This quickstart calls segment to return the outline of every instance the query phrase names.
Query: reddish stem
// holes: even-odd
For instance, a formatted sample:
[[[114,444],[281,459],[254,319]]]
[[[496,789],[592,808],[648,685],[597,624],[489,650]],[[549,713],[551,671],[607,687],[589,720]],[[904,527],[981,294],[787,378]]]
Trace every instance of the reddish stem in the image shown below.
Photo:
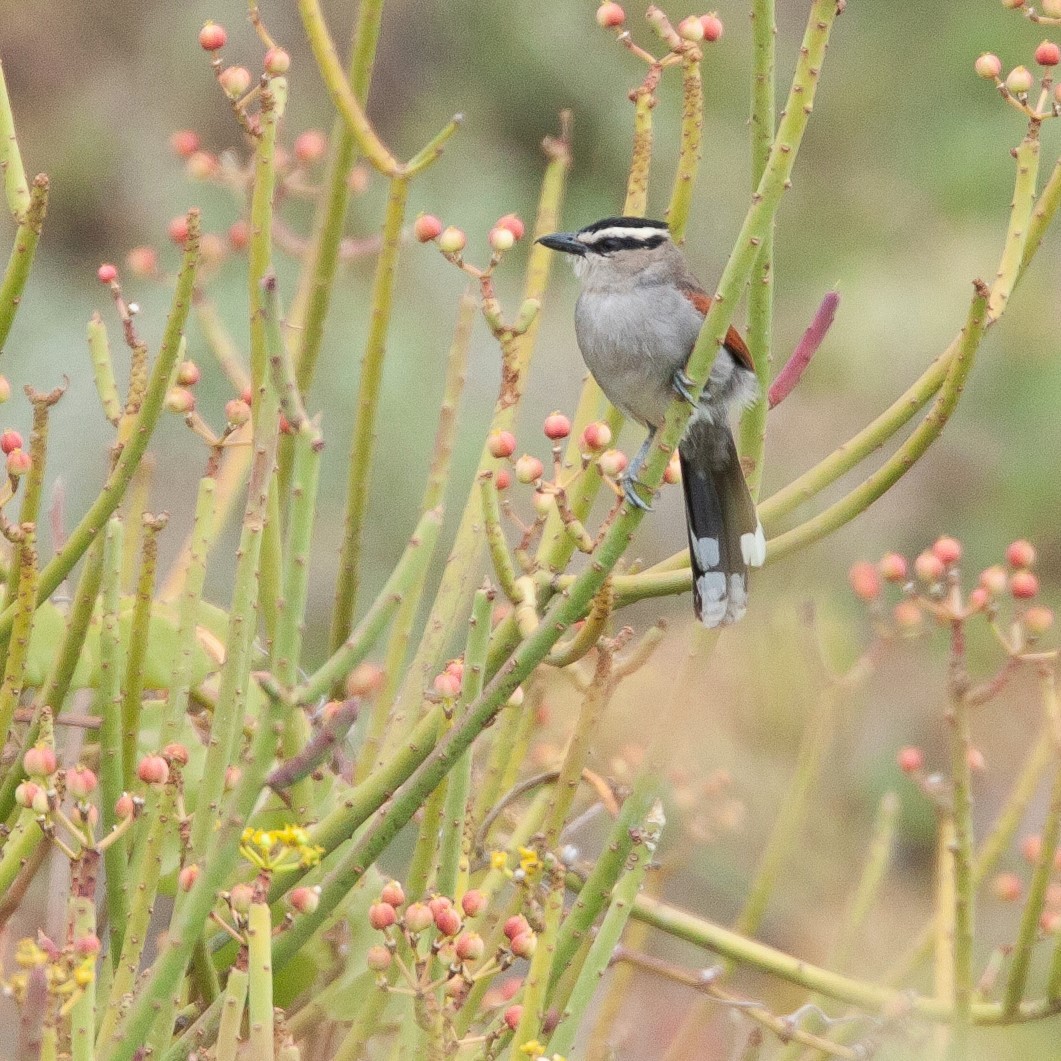
[[[781,403],[794,389],[820,346],[833,322],[840,300],[838,291],[830,291],[823,299],[810,325],[805,332],[791,357],[775,379],[768,392],[769,409],[772,409]]]

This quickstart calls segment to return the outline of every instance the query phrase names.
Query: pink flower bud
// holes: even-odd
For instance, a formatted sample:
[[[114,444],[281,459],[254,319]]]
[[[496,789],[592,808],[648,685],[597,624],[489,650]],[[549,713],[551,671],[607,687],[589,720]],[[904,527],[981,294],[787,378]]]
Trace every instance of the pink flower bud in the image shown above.
[[[187,219],[183,216],[173,217],[169,223],[167,231],[171,241],[178,245],[183,245],[186,241],[188,237],[188,226]]]
[[[671,486],[681,482],[681,467],[680,458],[677,450],[674,451],[663,474],[663,481]]]
[[[498,459],[509,458],[516,450],[516,439],[511,432],[500,430],[494,430],[488,435],[487,444],[488,450],[492,456]]]
[[[52,748],[44,744],[38,744],[26,751],[23,757],[23,766],[27,774],[31,777],[47,777],[54,773],[58,765],[56,755]]]
[[[1025,540],[1018,540],[1013,542],[1007,547],[1005,556],[1008,564],[1014,568],[1027,568],[1034,565],[1037,553],[1031,543]]]
[[[443,230],[442,223],[438,218],[428,214],[420,214],[414,223],[413,228],[415,238],[422,243],[430,242],[438,238]]]
[[[347,695],[351,697],[367,697],[375,694],[382,686],[386,676],[382,667],[375,663],[369,662],[362,662],[347,677],[345,688]]]
[[[986,760],[981,750],[975,747],[969,747],[967,754],[967,762],[969,767],[972,772],[983,772],[986,768]]]
[[[1022,882],[1016,874],[1009,872],[1004,872],[996,875],[993,879],[991,885],[992,892],[996,898],[1003,902],[1012,903],[1019,901],[1022,893]]]
[[[1037,577],[1028,570],[1019,570],[1014,572],[1010,578],[1010,592],[1015,599],[1026,600],[1035,597],[1039,590],[1039,583]]]
[[[525,484],[529,484],[540,480],[544,472],[543,462],[533,455],[525,454],[515,462],[515,475],[518,482]]]
[[[15,794],[15,799],[17,804],[25,808],[29,808],[33,807],[38,792],[42,791],[41,787],[32,781],[26,781],[21,783],[16,787]]]
[[[245,249],[249,242],[249,227],[245,221],[240,220],[233,223],[230,227],[227,234],[229,244],[232,249],[238,251]]]
[[[116,280],[118,275],[117,269],[113,264],[107,263],[103,263],[98,267],[97,275],[100,282],[105,284],[109,284]]]
[[[395,880],[390,880],[382,889],[380,895],[380,901],[394,907],[401,907],[405,902],[406,898],[401,883]]]
[[[1024,94],[1030,91],[1034,83],[1034,78],[1030,71],[1024,66],[1017,66],[1011,71],[1006,80],[1006,87],[1012,93],[1018,95]]]
[[[505,467],[497,470],[494,476],[494,480],[496,488],[499,492],[507,489],[511,486],[512,478],[510,472]]]
[[[75,954],[82,958],[93,957],[100,953],[102,945],[98,936],[90,933],[79,937],[74,940],[73,946]]]
[[[461,687],[461,679],[455,675],[448,672],[443,672],[435,677],[433,683],[434,691],[440,696],[447,699],[454,699],[460,695]]]
[[[169,779],[169,768],[167,762],[161,755],[145,755],[140,761],[137,768],[137,773],[140,780],[146,784],[153,785],[164,785]]]
[[[931,548],[931,552],[946,566],[952,566],[958,562],[962,554],[962,547],[959,541],[953,538],[944,536],[938,539]]]
[[[680,21],[677,27],[678,33],[684,40],[695,43],[704,39],[704,28],[700,18],[696,16],[688,16]]]
[[[609,478],[618,478],[628,467],[628,459],[622,451],[615,449],[609,449],[599,456],[598,462],[601,472]]]
[[[199,42],[201,47],[208,52],[216,51],[223,47],[227,41],[227,33],[222,25],[207,21],[199,33]]]
[[[10,399],[11,393],[11,386],[9,380],[4,376],[0,374],[0,404],[6,403]]]
[[[921,610],[914,600],[904,600],[897,603],[893,610],[893,621],[900,632],[913,633],[921,626],[922,620]]]
[[[907,774],[912,774],[921,770],[924,765],[924,756],[923,752],[919,747],[913,746],[908,746],[901,749],[897,756],[897,762],[901,771]]]
[[[470,918],[476,917],[485,907],[487,903],[486,897],[483,892],[473,889],[466,892],[461,899],[461,907],[465,915]]]
[[[554,441],[560,440],[569,437],[571,430],[571,423],[569,418],[558,411],[554,411],[545,419],[543,427],[546,437]]]
[[[227,422],[235,427],[241,426],[249,421],[251,417],[251,410],[249,405],[241,399],[235,398],[227,402],[225,408],[225,413]]]
[[[392,955],[390,951],[386,946],[380,945],[376,945],[368,949],[366,956],[366,961],[369,969],[378,972],[385,972],[390,966],[392,962]]]
[[[1041,606],[1037,606],[1028,609],[1023,616],[1023,624],[1028,634],[1035,636],[1041,635],[1050,629],[1054,622],[1054,614],[1051,609]]]
[[[460,916],[453,907],[450,906],[436,910],[434,917],[436,927],[442,936],[455,936],[460,932],[462,925]]]
[[[518,1029],[522,1017],[523,1009],[522,1005],[514,1005],[506,1009],[503,1017],[505,1025],[510,1029],[514,1031]]]
[[[177,376],[177,382],[182,386],[186,387],[195,385],[201,379],[201,371],[195,362],[190,360],[185,360],[178,365]]]
[[[504,229],[510,232],[515,240],[518,241],[522,239],[525,231],[525,226],[523,221],[514,213],[510,213],[499,218],[494,227],[497,229]]]
[[[85,799],[93,793],[98,786],[98,780],[96,774],[85,766],[79,764],[66,772],[66,783],[68,792],[76,799]]]
[[[311,129],[299,134],[294,143],[294,156],[302,163],[311,164],[320,161],[325,155],[327,148],[327,140],[324,133],[319,130]]]
[[[722,22],[714,12],[700,17],[703,30],[703,40],[710,42],[715,42],[723,36],[724,31],[724,27]]]
[[[12,429],[6,429],[0,436],[0,451],[7,455],[17,449],[21,449],[23,445],[23,439],[19,432]]]
[[[490,248],[496,252],[503,252],[511,249],[515,242],[515,238],[511,232],[507,228],[495,227],[490,230],[488,237]]]
[[[287,901],[296,912],[303,914],[310,914],[316,911],[319,905],[321,890],[319,886],[302,886],[294,888],[287,896]]]
[[[944,577],[945,571],[945,564],[932,551],[924,551],[915,559],[915,570],[919,579],[928,584],[936,583]]]
[[[195,396],[184,387],[177,386],[168,390],[165,400],[165,405],[168,410],[180,414],[186,414],[192,412],[195,408]]]
[[[612,431],[606,423],[598,421],[589,423],[582,433],[580,440],[581,447],[587,451],[594,452],[606,449],[612,442]]]
[[[197,133],[193,130],[178,130],[171,134],[169,143],[172,150],[182,159],[186,159],[199,149],[200,139]]]
[[[532,957],[536,950],[537,946],[537,937],[535,933],[531,931],[521,933],[511,940],[510,945],[511,952],[517,957],[528,959]]]
[[[224,780],[224,792],[231,792],[237,785],[241,777],[241,769],[237,766],[231,765],[226,768]]]
[[[370,925],[377,930],[383,930],[392,926],[398,919],[393,905],[383,902],[371,904],[368,914]]]
[[[185,169],[188,176],[191,180],[203,181],[211,179],[219,170],[219,163],[217,158],[211,153],[204,151],[197,151],[188,158]],[[224,83],[224,74],[221,79]]]
[[[117,800],[115,806],[115,815],[120,820],[124,820],[134,815],[136,811],[136,803],[133,796],[129,792],[124,792]]]
[[[610,2],[605,2],[598,7],[595,18],[599,26],[606,29],[619,27],[624,23],[626,15],[623,9],[618,3]]]
[[[406,909],[404,917],[404,922],[408,931],[415,934],[423,931],[434,923],[434,918],[431,910],[425,903],[416,902],[409,905]]]
[[[976,59],[974,66],[976,72],[979,77],[986,80],[995,80],[999,78],[1003,69],[1001,60],[997,55],[990,53],[984,53]]]
[[[968,602],[969,607],[975,611],[982,611],[987,607],[992,598],[992,594],[983,586],[977,586],[969,593]]]
[[[449,226],[442,231],[438,238],[438,243],[440,248],[444,253],[451,254],[458,254],[463,250],[466,245],[467,239],[465,233],[460,229],[453,226]]]
[[[542,489],[537,489],[532,498],[532,504],[536,513],[541,516],[545,516],[549,514],[552,509],[554,501],[554,495]]]
[[[223,90],[230,99],[237,99],[247,92],[251,84],[252,76],[249,70],[239,65],[225,68],[218,76],[218,80]]]
[[[1006,590],[1008,583],[1008,576],[1004,568],[999,565],[994,565],[982,571],[979,577],[979,585],[990,594],[999,595]]]
[[[180,871],[178,877],[178,887],[183,892],[189,892],[192,888],[200,874],[200,867],[196,864],[191,864],[183,867]]]
[[[234,912],[244,915],[248,913],[254,898],[254,889],[249,883],[238,883],[232,887],[229,893],[229,905]]]
[[[273,76],[279,76],[284,74],[290,69],[290,55],[285,49],[275,46],[268,49],[264,58],[264,67],[267,73]]]
[[[1041,856],[1042,848],[1042,837],[1036,834],[1032,834],[1023,838],[1021,842],[1020,848],[1022,856],[1028,863],[1035,864]]]
[[[513,915],[506,920],[503,927],[503,933],[510,941],[520,934],[531,931],[530,926],[526,918],[522,915]]]
[[[1055,43],[1048,40],[1044,40],[1037,47],[1035,53],[1035,60],[1038,65],[1049,67],[1054,66],[1061,62],[1061,48]]]
[[[879,597],[883,588],[880,573],[875,565],[867,561],[860,561],[852,565],[848,573],[848,580],[856,596],[863,601],[873,601]]]
[[[161,753],[168,763],[175,763],[182,766],[188,765],[189,757],[189,753],[187,748],[183,743],[173,742],[168,744],[163,748]]]
[[[147,246],[140,246],[130,250],[126,257],[126,263],[129,269],[135,276],[144,278],[156,276],[158,269],[158,256],[154,248]]]
[[[9,476],[16,478],[20,477],[28,473],[32,466],[32,460],[29,454],[25,450],[19,449],[15,449],[8,455],[6,465]]]
[[[896,553],[887,553],[881,559],[879,566],[880,574],[885,581],[896,583],[902,583],[907,579],[908,567],[905,558]]]
[[[481,958],[485,950],[485,944],[481,936],[474,932],[467,932],[461,934],[455,941],[454,950],[458,959],[462,961],[475,961]]]

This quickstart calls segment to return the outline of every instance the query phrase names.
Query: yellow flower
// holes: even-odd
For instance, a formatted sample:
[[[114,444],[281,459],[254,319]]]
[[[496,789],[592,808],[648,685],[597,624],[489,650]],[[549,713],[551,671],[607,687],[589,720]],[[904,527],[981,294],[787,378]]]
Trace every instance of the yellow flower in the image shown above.
[[[523,871],[528,874],[536,872],[541,868],[541,861],[537,853],[534,849],[519,846],[518,850],[520,858],[520,866]]]
[[[531,1040],[520,1046],[520,1052],[532,1058],[539,1058],[543,1056],[545,1052],[544,1046],[537,1040]]]
[[[495,870],[504,870],[507,866],[508,858],[507,853],[501,850],[495,850],[491,852],[490,859],[491,868]]]

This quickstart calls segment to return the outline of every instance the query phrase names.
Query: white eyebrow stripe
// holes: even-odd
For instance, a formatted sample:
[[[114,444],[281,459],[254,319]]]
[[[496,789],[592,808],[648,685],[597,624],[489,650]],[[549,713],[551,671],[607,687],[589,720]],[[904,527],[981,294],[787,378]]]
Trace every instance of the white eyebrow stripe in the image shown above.
[[[586,244],[593,244],[605,238],[635,239],[640,242],[647,242],[656,238],[669,235],[667,229],[660,227],[635,227],[617,226],[590,232],[577,234],[577,239]]]

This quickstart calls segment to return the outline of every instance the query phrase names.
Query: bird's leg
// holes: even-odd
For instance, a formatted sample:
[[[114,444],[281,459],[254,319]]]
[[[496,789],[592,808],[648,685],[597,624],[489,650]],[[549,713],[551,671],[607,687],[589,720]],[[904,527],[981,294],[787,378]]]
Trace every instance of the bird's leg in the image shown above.
[[[698,404],[696,399],[693,396],[689,388],[694,385],[690,377],[688,376],[683,367],[679,367],[675,371],[672,376],[671,382],[673,390],[685,401],[691,406],[695,408]]]
[[[621,478],[620,482],[626,502],[645,511],[651,511],[651,506],[638,495],[635,488],[639,485],[643,485],[637,477],[641,467],[647,457],[656,433],[656,428],[649,428],[648,435],[631,463]]]

